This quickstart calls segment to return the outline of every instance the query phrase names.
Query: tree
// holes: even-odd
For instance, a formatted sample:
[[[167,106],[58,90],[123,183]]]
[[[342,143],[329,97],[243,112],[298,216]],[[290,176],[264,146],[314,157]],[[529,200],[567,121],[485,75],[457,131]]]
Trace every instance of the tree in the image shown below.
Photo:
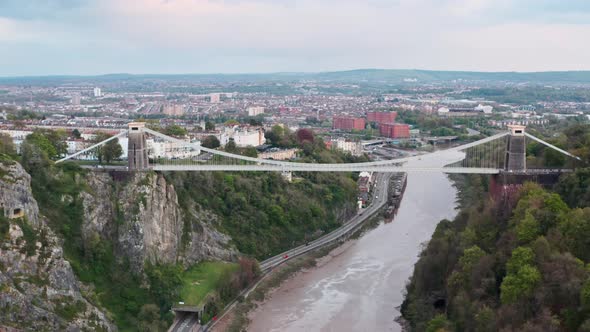
[[[16,150],[12,139],[8,134],[0,133],[0,154],[14,155],[16,154]]]
[[[44,148],[44,147],[49,149],[55,151],[51,145],[47,146],[40,145],[38,141],[26,139],[21,146],[21,162],[23,166],[29,174],[38,174],[38,171],[42,171],[46,170],[50,163],[50,160],[48,156],[48,152]],[[44,144],[44,141],[39,142]]]
[[[242,155],[254,158],[258,157],[258,152],[255,147],[250,146],[243,149],[242,154]]]
[[[96,153],[99,163],[105,162],[109,163],[116,159],[120,158],[123,153],[122,147],[119,143],[118,137],[112,140],[97,148]],[[101,142],[113,136],[103,133],[97,133],[95,139],[96,143]]]
[[[186,129],[177,125],[169,125],[171,126],[167,126],[164,130],[164,133],[167,135],[174,136],[183,137],[181,136],[186,136],[188,132],[187,131]]]
[[[524,219],[519,222],[516,226],[516,233],[518,238],[520,242],[526,243],[532,241],[539,235],[540,231],[538,222],[531,213],[527,211]]]
[[[518,247],[512,251],[511,257],[508,261],[506,267],[508,273],[517,273],[520,268],[525,265],[531,265],[534,263],[535,255],[532,249],[528,247]]]
[[[564,242],[568,249],[577,257],[585,261],[590,261],[590,244],[588,240],[590,236],[590,208],[579,209],[579,208],[571,211],[563,216],[558,228],[561,232],[563,234]]]
[[[214,149],[220,147],[220,142],[216,136],[210,135],[209,136],[202,140],[201,144],[202,146],[207,148]]]
[[[229,119],[231,120],[227,120],[224,124],[226,126],[232,126],[241,124],[236,120],[234,119]]]
[[[231,138],[225,146],[225,151],[228,152],[233,153],[237,152],[237,146],[234,140],[232,139]]]
[[[314,143],[314,136],[313,131],[303,128],[305,129],[299,129],[296,133],[297,141],[300,145],[306,142]]]
[[[78,129],[74,129],[72,132],[72,136],[77,139],[81,138],[81,134],[79,130]]]
[[[45,132],[40,130],[36,130],[25,138],[26,142],[30,143],[36,146],[44,153],[47,158],[54,158],[58,156],[58,152],[55,146],[49,139]]]
[[[451,331],[451,324],[443,314],[438,314],[440,315],[436,315],[433,319],[429,321],[427,326],[426,329],[427,332],[444,332]]]
[[[166,331],[166,326],[164,322],[160,321],[160,310],[157,305],[149,303],[151,304],[144,304],[141,308],[138,317],[138,325],[139,330],[143,332],[160,331]]]
[[[520,268],[516,274],[508,274],[503,280],[500,288],[501,290],[501,300],[503,304],[514,303],[533,294],[532,293],[541,280],[541,275],[537,268],[529,265],[525,265]]]
[[[462,267],[463,271],[470,273],[472,268],[486,253],[479,247],[474,245],[463,252],[463,256],[460,258],[459,262]]]
[[[215,130],[215,124],[213,122],[207,121],[205,124],[205,130],[207,131],[211,131]]]
[[[118,159],[123,155],[123,151],[118,139],[118,138],[115,139],[110,141],[105,144],[102,148],[102,153],[104,160],[105,160],[107,164],[116,159]]]
[[[587,309],[590,309],[590,279],[589,279],[584,282],[584,283],[580,293],[580,300],[583,307]]]

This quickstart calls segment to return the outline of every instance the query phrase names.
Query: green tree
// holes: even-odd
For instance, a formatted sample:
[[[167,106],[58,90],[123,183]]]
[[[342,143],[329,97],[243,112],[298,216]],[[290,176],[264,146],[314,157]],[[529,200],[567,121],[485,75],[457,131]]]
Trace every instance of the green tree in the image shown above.
[[[588,240],[590,239],[590,208],[586,208],[582,209],[575,209],[564,215],[558,227],[563,235],[563,241],[569,250],[577,257],[587,262],[590,261],[590,244]]]
[[[40,130],[36,130],[25,138],[27,142],[33,144],[39,148],[46,156],[51,159],[59,156],[57,148],[49,138],[46,132]]]
[[[237,153],[238,151],[237,145],[233,139],[230,139],[226,145],[225,146],[225,151],[228,152],[233,153]]]
[[[74,129],[72,132],[72,136],[77,139],[80,139],[81,138],[81,134],[79,130],[78,129]]]
[[[207,131],[211,131],[215,130],[215,124],[213,122],[207,121],[205,124],[205,130]]]
[[[452,330],[450,322],[447,320],[446,316],[442,314],[438,314],[428,322],[428,324],[426,328],[426,332],[449,332]]]
[[[245,148],[244,148],[242,152],[242,155],[254,158],[258,157],[258,152],[256,149],[256,148],[250,146]]]
[[[580,299],[582,306],[586,309],[590,309],[590,279],[589,279],[584,282],[584,283],[580,292]]]
[[[236,120],[234,119],[230,119],[226,121],[225,121],[224,125],[227,126],[233,126],[241,124]]]
[[[535,255],[532,249],[528,247],[516,247],[512,252],[511,258],[508,261],[506,266],[508,274],[517,273],[520,268],[525,265],[532,265],[535,259]]]
[[[459,262],[462,267],[463,271],[469,272],[472,268],[486,253],[482,249],[475,245],[464,251],[463,255],[460,259]]]
[[[209,135],[202,140],[201,145],[207,148],[214,149],[220,147],[220,143],[219,139],[215,136],[213,135]]]
[[[516,226],[516,233],[518,238],[520,242],[526,243],[532,241],[540,234],[540,230],[539,223],[531,213],[527,211],[524,219],[519,222]]]
[[[99,163],[105,162],[109,163],[116,159],[120,158],[122,156],[123,152],[122,148],[117,137],[116,139],[111,140],[103,145],[96,149],[96,155],[98,159]],[[113,136],[104,133],[96,134],[95,142],[99,143]]]
[[[179,297],[180,288],[183,282],[181,277],[182,273],[181,265],[159,264],[154,264],[148,263],[145,268],[146,274],[150,283],[150,290],[156,298],[160,307],[167,308],[169,309],[174,301]]]
[[[481,332],[494,332],[498,330],[496,324],[496,320],[494,311],[490,307],[484,306],[475,316],[476,327],[476,331]]]
[[[503,280],[500,288],[501,290],[501,300],[503,304],[514,303],[531,295],[541,280],[541,275],[537,268],[529,265],[525,265],[520,268],[516,274],[508,274]]]
[[[169,125],[171,126],[167,126],[164,130],[164,134],[171,136],[183,137],[187,135],[187,133],[188,133],[186,129],[180,126],[176,125]]]
[[[4,154],[9,155],[11,156],[16,154],[16,150],[12,139],[8,134],[0,133],[0,154]]]

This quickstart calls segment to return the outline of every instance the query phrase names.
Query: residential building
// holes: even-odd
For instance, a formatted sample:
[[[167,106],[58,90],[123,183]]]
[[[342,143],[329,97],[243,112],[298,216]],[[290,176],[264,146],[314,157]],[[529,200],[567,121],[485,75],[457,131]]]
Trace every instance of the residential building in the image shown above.
[[[6,130],[0,129],[0,133],[5,134],[6,134],[11,137],[17,153],[20,153],[20,148],[22,143],[28,135],[32,133],[32,131],[26,130]]]
[[[221,94],[219,93],[212,93],[210,94],[209,95],[211,104],[212,103],[219,103],[221,99]]]
[[[341,116],[333,117],[333,129],[347,130],[365,130],[365,118],[358,118]]]
[[[440,107],[438,110],[438,114],[442,116],[453,117],[461,117],[478,116],[483,114],[486,115],[492,114],[493,106],[486,105],[486,106],[480,104],[475,107]]]
[[[96,86],[93,90],[94,97],[102,97],[102,93],[101,88],[97,87]]]
[[[363,154],[362,143],[359,141],[351,141],[347,140],[344,138],[339,138],[331,140],[331,147],[342,151],[347,152],[354,156],[360,156]]]
[[[74,105],[80,105],[81,99],[82,98],[78,95],[75,95],[71,97],[71,104]]]
[[[263,114],[265,110],[265,108],[260,106],[251,106],[247,108],[248,116],[256,116],[260,114]]]
[[[174,116],[182,116],[184,113],[184,106],[179,104],[167,104],[163,106],[163,113],[167,115]]]
[[[297,150],[299,149],[292,148],[294,149],[283,149],[274,148],[267,150],[259,154],[258,157],[263,159],[284,160],[289,160],[295,158]]]
[[[266,142],[263,129],[261,128],[252,129],[248,127],[240,128],[238,127],[234,129],[233,135],[229,137],[232,138],[238,147],[259,146]]]
[[[191,158],[199,156],[201,152],[200,145],[200,141],[192,142],[192,145],[189,145],[177,142],[172,142],[155,139],[151,138],[146,140],[148,148],[148,157],[155,159],[163,158],[172,159],[182,159]]]
[[[367,112],[367,121],[369,122],[373,122],[381,124],[382,123],[394,123],[397,116],[397,112]]]
[[[385,123],[380,125],[380,135],[385,137],[392,138],[410,138],[410,132],[409,125],[405,124],[389,123]]]

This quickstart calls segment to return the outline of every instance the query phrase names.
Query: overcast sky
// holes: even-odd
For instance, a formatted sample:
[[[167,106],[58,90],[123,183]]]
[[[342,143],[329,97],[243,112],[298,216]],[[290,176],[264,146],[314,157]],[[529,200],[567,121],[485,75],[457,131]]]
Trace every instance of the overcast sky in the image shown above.
[[[326,71],[367,68],[506,71],[590,70],[590,0],[227,0],[0,0],[0,76],[66,74],[143,73],[238,73],[300,71]]]

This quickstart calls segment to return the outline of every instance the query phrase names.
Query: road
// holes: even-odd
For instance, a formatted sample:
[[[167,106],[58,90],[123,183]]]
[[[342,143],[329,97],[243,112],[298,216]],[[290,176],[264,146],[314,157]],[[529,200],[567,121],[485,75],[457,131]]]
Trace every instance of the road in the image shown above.
[[[391,177],[391,173],[383,174],[376,174],[376,180],[377,186],[373,193],[372,203],[366,208],[360,211],[348,221],[339,228],[305,245],[300,246],[284,252],[261,262],[260,266],[263,273],[265,273],[284,262],[298,256],[326,245],[340,238],[353,230],[377,211],[387,202],[387,193],[389,180]]]
[[[287,251],[263,261],[259,264],[264,275],[269,273],[272,269],[289,260],[301,255],[329,244],[347,235],[360,226],[363,222],[367,220],[386,204],[387,200],[389,184],[392,174],[390,173],[377,173],[375,183],[377,184],[373,192],[371,203],[368,207],[360,211],[349,220],[337,229],[313,241],[306,245],[302,245]],[[237,302],[233,301],[226,308],[221,316],[215,322],[211,322],[202,329],[206,331],[211,329],[216,323],[222,319],[224,315],[231,311]],[[241,293],[246,298],[258,285],[258,283]],[[190,331],[191,326],[182,325],[188,327],[185,329],[171,329],[171,331]],[[182,324],[176,324],[172,327],[179,326]]]

